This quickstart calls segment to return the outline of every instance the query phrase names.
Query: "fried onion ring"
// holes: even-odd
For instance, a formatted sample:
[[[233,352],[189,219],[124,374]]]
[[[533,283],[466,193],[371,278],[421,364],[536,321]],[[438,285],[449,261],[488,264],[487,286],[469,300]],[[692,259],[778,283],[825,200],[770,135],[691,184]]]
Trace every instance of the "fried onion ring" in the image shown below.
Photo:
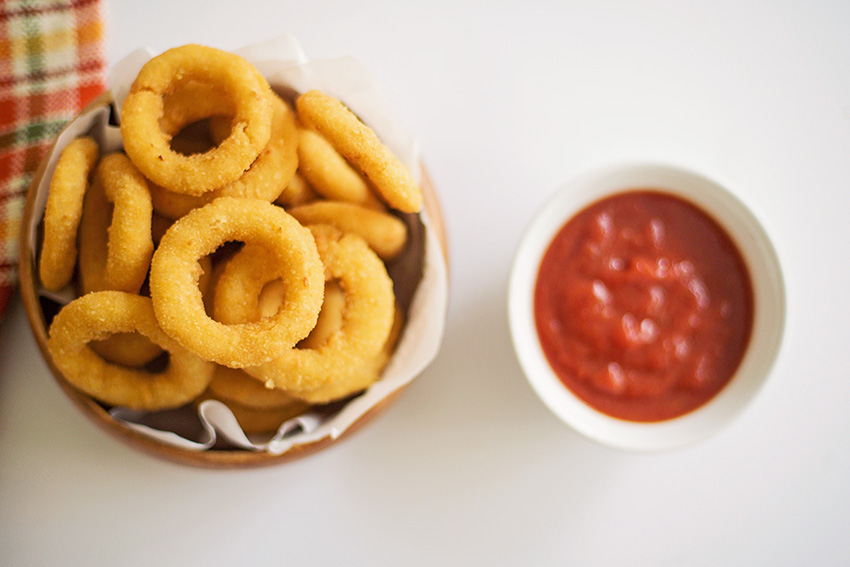
[[[403,212],[413,213],[420,211],[423,199],[421,190],[410,172],[388,148],[382,143],[373,130],[364,124],[346,107],[339,101],[317,90],[311,90],[298,97],[296,105],[299,118],[307,126],[313,128],[323,135],[340,154],[366,176],[389,206]]]
[[[273,94],[274,108],[271,137],[267,145],[245,173],[238,179],[224,186],[198,196],[176,193],[156,185],[150,186],[154,208],[158,213],[169,218],[176,219],[186,214],[191,210],[202,206],[221,196],[258,198],[269,202],[275,201],[281,194],[294,175],[298,165],[297,146],[298,138],[295,114],[281,98]]]
[[[229,197],[222,197],[199,209],[195,209],[174,223],[163,237],[153,257],[150,274],[151,295],[157,318],[164,331],[185,347],[203,357],[226,366],[237,368],[262,364],[271,360],[309,334],[320,312],[324,284],[322,264],[311,233],[281,208],[261,200]],[[201,271],[198,261],[216,250],[220,245],[233,240],[259,245],[268,251],[289,291],[287,300],[275,316],[253,323],[227,325],[214,320],[206,314],[198,280]]]
[[[274,315],[279,309],[284,300],[286,291],[283,282],[266,269],[269,264],[268,254],[261,248],[256,246],[244,248],[231,259],[222,271],[222,275],[219,279],[218,296],[218,309],[215,313],[218,320],[229,323],[256,321]],[[342,327],[343,314],[345,306],[345,293],[336,281],[326,281],[322,306],[316,324],[308,336],[298,343],[298,348],[317,348],[326,343],[327,339]]]
[[[79,256],[78,260],[80,295],[93,291],[99,291],[111,289],[105,278],[105,269],[108,253],[108,231],[110,222],[111,208],[106,196],[101,182],[95,178],[85,196],[78,240]]]
[[[344,232],[352,232],[364,238],[373,250],[384,260],[392,259],[402,252],[407,241],[407,227],[399,218],[388,213],[367,208],[356,204],[334,201],[318,201],[289,209],[288,212],[303,224],[327,224],[335,227]]]
[[[118,291],[103,291],[86,294],[66,305],[54,318],[50,327],[47,347],[54,363],[68,382],[81,391],[106,404],[144,410],[157,410],[178,407],[192,401],[205,390],[213,375],[214,365],[187,351],[166,335],[158,325],[149,298]],[[138,332],[169,352],[169,365],[163,372],[155,373],[126,368],[103,361],[88,345],[90,341],[125,332]]]
[[[121,132],[127,154],[144,175],[158,185],[175,192],[193,195],[200,195],[237,180],[251,165],[269,141],[271,133],[272,99],[270,87],[253,66],[239,56],[206,46],[188,45],[168,50],[147,62],[139,72],[121,108]],[[164,114],[164,97],[182,88],[192,81],[214,86],[232,98],[234,113],[230,135],[217,146],[201,154],[183,155],[170,148],[171,136],[160,128],[160,120]]]
[[[374,198],[367,182],[359,172],[353,168],[321,134],[314,130],[306,128],[299,128],[298,152],[299,168],[302,175],[318,193],[329,199],[357,203],[364,203]]]
[[[361,361],[375,356],[385,344],[392,325],[395,301],[391,281],[382,262],[362,238],[350,233],[344,233],[325,225],[311,226],[325,269],[326,280],[337,280],[345,292],[346,302],[342,328],[330,336],[324,344],[316,349],[292,348],[267,364],[245,368],[246,372],[268,384],[291,392],[308,391],[337,382],[347,381],[350,375],[362,367]]]
[[[343,380],[334,381],[315,390],[291,392],[294,397],[313,404],[325,404],[348,396],[366,388],[379,378],[382,370],[392,353],[402,328],[403,318],[401,309],[396,305],[394,322],[389,338],[377,356],[359,361],[364,367],[357,372],[349,372]],[[321,311],[316,325],[309,336],[296,345],[300,349],[317,349],[324,345],[333,334],[339,332],[343,326],[346,302],[345,293],[336,281],[327,281],[325,288],[325,293]],[[276,285],[280,280],[275,280],[264,287],[259,300],[260,316],[275,312],[282,301],[283,293],[282,286]]]
[[[350,372],[346,379],[334,381],[313,390],[293,392],[293,396],[311,404],[324,404],[344,398],[366,389],[380,378],[382,372],[393,352],[403,327],[404,318],[401,310],[397,305],[390,335],[381,351],[375,357],[361,361],[363,367],[357,372]]]
[[[92,185],[86,195],[79,235],[79,266],[83,293],[105,290],[116,290],[136,293],[140,290],[149,269],[153,246],[151,226],[152,210],[150,195],[145,179],[124,154],[114,153],[102,157],[96,169]],[[110,202],[112,211],[110,220]]]
[[[44,288],[53,291],[59,290],[68,284],[73,276],[74,267],[77,259],[77,233],[82,213],[84,198],[92,171],[99,155],[98,144],[91,137],[80,137],[69,143],[60,155],[50,185],[44,220],[44,235],[39,264],[39,275]]]

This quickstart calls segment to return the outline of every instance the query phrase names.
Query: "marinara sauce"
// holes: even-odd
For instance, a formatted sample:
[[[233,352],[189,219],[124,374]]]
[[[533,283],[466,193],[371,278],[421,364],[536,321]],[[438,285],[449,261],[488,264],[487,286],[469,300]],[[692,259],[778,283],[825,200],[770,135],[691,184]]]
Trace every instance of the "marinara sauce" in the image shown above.
[[[743,357],[751,333],[753,318],[753,293],[749,275],[739,251],[725,232],[703,211],[676,197],[653,190],[635,190],[608,197],[581,211],[560,229],[542,259],[535,290],[535,319],[540,342],[551,367],[563,383],[586,403],[615,418],[646,423],[670,419],[694,410],[716,395],[732,377]]]

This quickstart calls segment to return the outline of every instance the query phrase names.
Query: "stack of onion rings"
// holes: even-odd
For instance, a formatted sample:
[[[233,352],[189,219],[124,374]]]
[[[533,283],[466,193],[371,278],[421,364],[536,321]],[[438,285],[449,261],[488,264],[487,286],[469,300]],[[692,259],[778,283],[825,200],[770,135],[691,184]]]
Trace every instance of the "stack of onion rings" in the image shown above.
[[[103,403],[153,411],[214,398],[229,406],[245,432],[267,432],[315,404],[326,404],[358,393],[378,379],[394,348],[404,320],[385,263],[401,255],[407,244],[407,226],[391,211],[416,212],[421,205],[421,194],[409,173],[376,137],[339,102],[315,90],[296,99],[298,111],[274,92],[256,69],[241,58],[207,47],[191,45],[167,51],[144,65],[121,108],[120,123],[125,152],[99,157],[97,145],[91,138],[76,139],[61,155],[51,187],[39,268],[44,289],[59,289],[72,281],[75,266],[77,298],[60,310],[50,327],[49,353],[70,384]],[[57,208],[63,215],[60,246],[56,245]],[[166,370],[154,368],[167,353]],[[61,255],[65,267],[52,267]]]

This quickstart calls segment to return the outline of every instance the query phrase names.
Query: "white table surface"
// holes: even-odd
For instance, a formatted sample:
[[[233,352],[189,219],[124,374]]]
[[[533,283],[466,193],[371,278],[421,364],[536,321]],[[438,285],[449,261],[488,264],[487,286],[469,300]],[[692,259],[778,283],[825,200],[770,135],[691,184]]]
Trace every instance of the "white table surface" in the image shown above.
[[[109,7],[109,58],[113,62],[145,43],[157,50],[193,41],[230,49],[289,32],[297,36],[311,58],[354,56],[376,75],[402,124],[419,139],[443,206],[451,250],[451,299],[444,345],[436,361],[388,411],[359,433],[320,454],[273,468],[242,471],[207,471],[165,462],[137,452],[98,430],[63,397],[37,351],[18,298],[0,326],[0,562],[4,565],[568,565],[846,565],[850,560],[850,378],[848,374],[850,221],[850,4],[838,0],[797,2],[548,1],[500,2],[206,2],[112,2]],[[534,212],[560,183],[593,167],[638,159],[666,160],[729,182],[774,235],[788,284],[789,317],[783,350],[766,388],[740,418],[712,438],[682,450],[658,454],[627,454],[589,442],[553,417],[528,387],[511,348],[505,303],[509,265],[520,235]]]

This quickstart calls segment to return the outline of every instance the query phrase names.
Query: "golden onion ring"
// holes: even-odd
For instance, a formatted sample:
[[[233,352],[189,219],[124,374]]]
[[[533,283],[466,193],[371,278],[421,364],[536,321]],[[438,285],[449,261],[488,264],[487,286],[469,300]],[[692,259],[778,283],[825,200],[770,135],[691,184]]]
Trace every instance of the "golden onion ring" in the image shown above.
[[[421,190],[410,172],[392,152],[382,143],[373,130],[361,122],[352,112],[339,101],[317,90],[311,90],[298,97],[296,104],[299,119],[307,126],[313,128],[323,135],[340,154],[366,176],[389,206],[403,212],[411,213],[420,211],[423,199]]]
[[[401,309],[396,305],[395,315],[390,335],[380,352],[374,357],[360,361],[364,365],[359,372],[350,372],[344,379],[332,381],[325,385],[312,390],[301,390],[292,392],[292,396],[312,404],[326,404],[349,396],[365,389],[380,378],[382,372],[393,352],[403,327],[404,318]]]
[[[212,377],[214,365],[192,354],[167,336],[159,327],[149,298],[118,291],[102,291],[87,294],[76,299],[62,308],[51,323],[47,348],[55,365],[69,383],[81,391],[106,404],[150,411],[178,407],[192,401],[204,391]],[[170,353],[167,369],[157,373],[127,368],[103,360],[87,345],[93,340],[101,340],[115,333],[138,332]]]
[[[153,257],[150,274],[150,290],[157,318],[164,331],[188,349],[209,360],[234,368],[257,365],[271,360],[309,334],[317,319],[321,306],[324,283],[322,264],[312,234],[280,207],[255,199],[221,197],[177,220],[164,235]],[[284,267],[278,271],[290,293],[287,301],[275,316],[257,322],[228,325],[214,320],[207,315],[198,281],[202,271],[198,262],[225,243],[233,240],[263,246],[277,266]]]
[[[360,173],[351,166],[322,135],[314,130],[306,128],[299,128],[298,154],[299,170],[302,175],[317,192],[328,199],[357,203],[367,203],[375,199],[367,182]]]
[[[289,209],[289,213],[305,225],[318,224],[327,224],[335,227],[344,232],[351,232],[364,238],[373,250],[384,260],[392,259],[402,252],[407,241],[407,226],[397,216],[351,203],[335,201],[318,201]]]
[[[202,206],[222,196],[258,198],[269,202],[275,201],[279,197],[295,174],[298,164],[298,159],[296,151],[298,137],[294,113],[286,103],[275,94],[271,137],[267,145],[245,173],[238,179],[224,186],[198,196],[176,193],[156,185],[150,186],[154,208],[158,214],[173,219],[183,216],[191,210]]]
[[[83,208],[83,214],[79,231],[79,266],[83,293],[105,290],[116,290],[136,293],[140,290],[149,269],[153,246],[151,226],[152,220],[152,208],[149,190],[145,179],[124,154],[114,153],[103,157],[97,165],[92,185],[87,192]]]
[[[99,155],[98,144],[91,137],[80,137],[69,143],[60,155],[50,185],[44,220],[44,235],[39,264],[39,274],[43,287],[52,291],[59,290],[68,284],[72,278],[77,258],[77,233],[82,213],[84,197],[88,187],[90,176]]]
[[[319,225],[311,227],[325,268],[327,280],[336,280],[345,292],[346,302],[342,328],[327,339],[326,343],[315,349],[292,348],[286,351],[270,362],[257,366],[244,368],[246,372],[266,383],[293,393],[312,390],[338,382],[348,381],[353,373],[361,372],[363,366],[362,361],[377,355],[386,342],[392,326],[395,307],[392,283],[383,263],[362,238],[350,233],[344,234],[332,227]]]
[[[122,105],[120,124],[125,151],[142,173],[159,186],[180,193],[199,195],[237,180],[251,165],[269,141],[271,133],[272,107],[272,93],[268,84],[250,64],[239,56],[206,46],[188,45],[168,50],[150,60],[142,67]],[[164,97],[182,88],[189,82],[205,83],[219,89],[232,99],[234,114],[230,135],[217,146],[201,154],[183,155],[170,148],[171,136],[160,127],[160,120],[164,114]]]

